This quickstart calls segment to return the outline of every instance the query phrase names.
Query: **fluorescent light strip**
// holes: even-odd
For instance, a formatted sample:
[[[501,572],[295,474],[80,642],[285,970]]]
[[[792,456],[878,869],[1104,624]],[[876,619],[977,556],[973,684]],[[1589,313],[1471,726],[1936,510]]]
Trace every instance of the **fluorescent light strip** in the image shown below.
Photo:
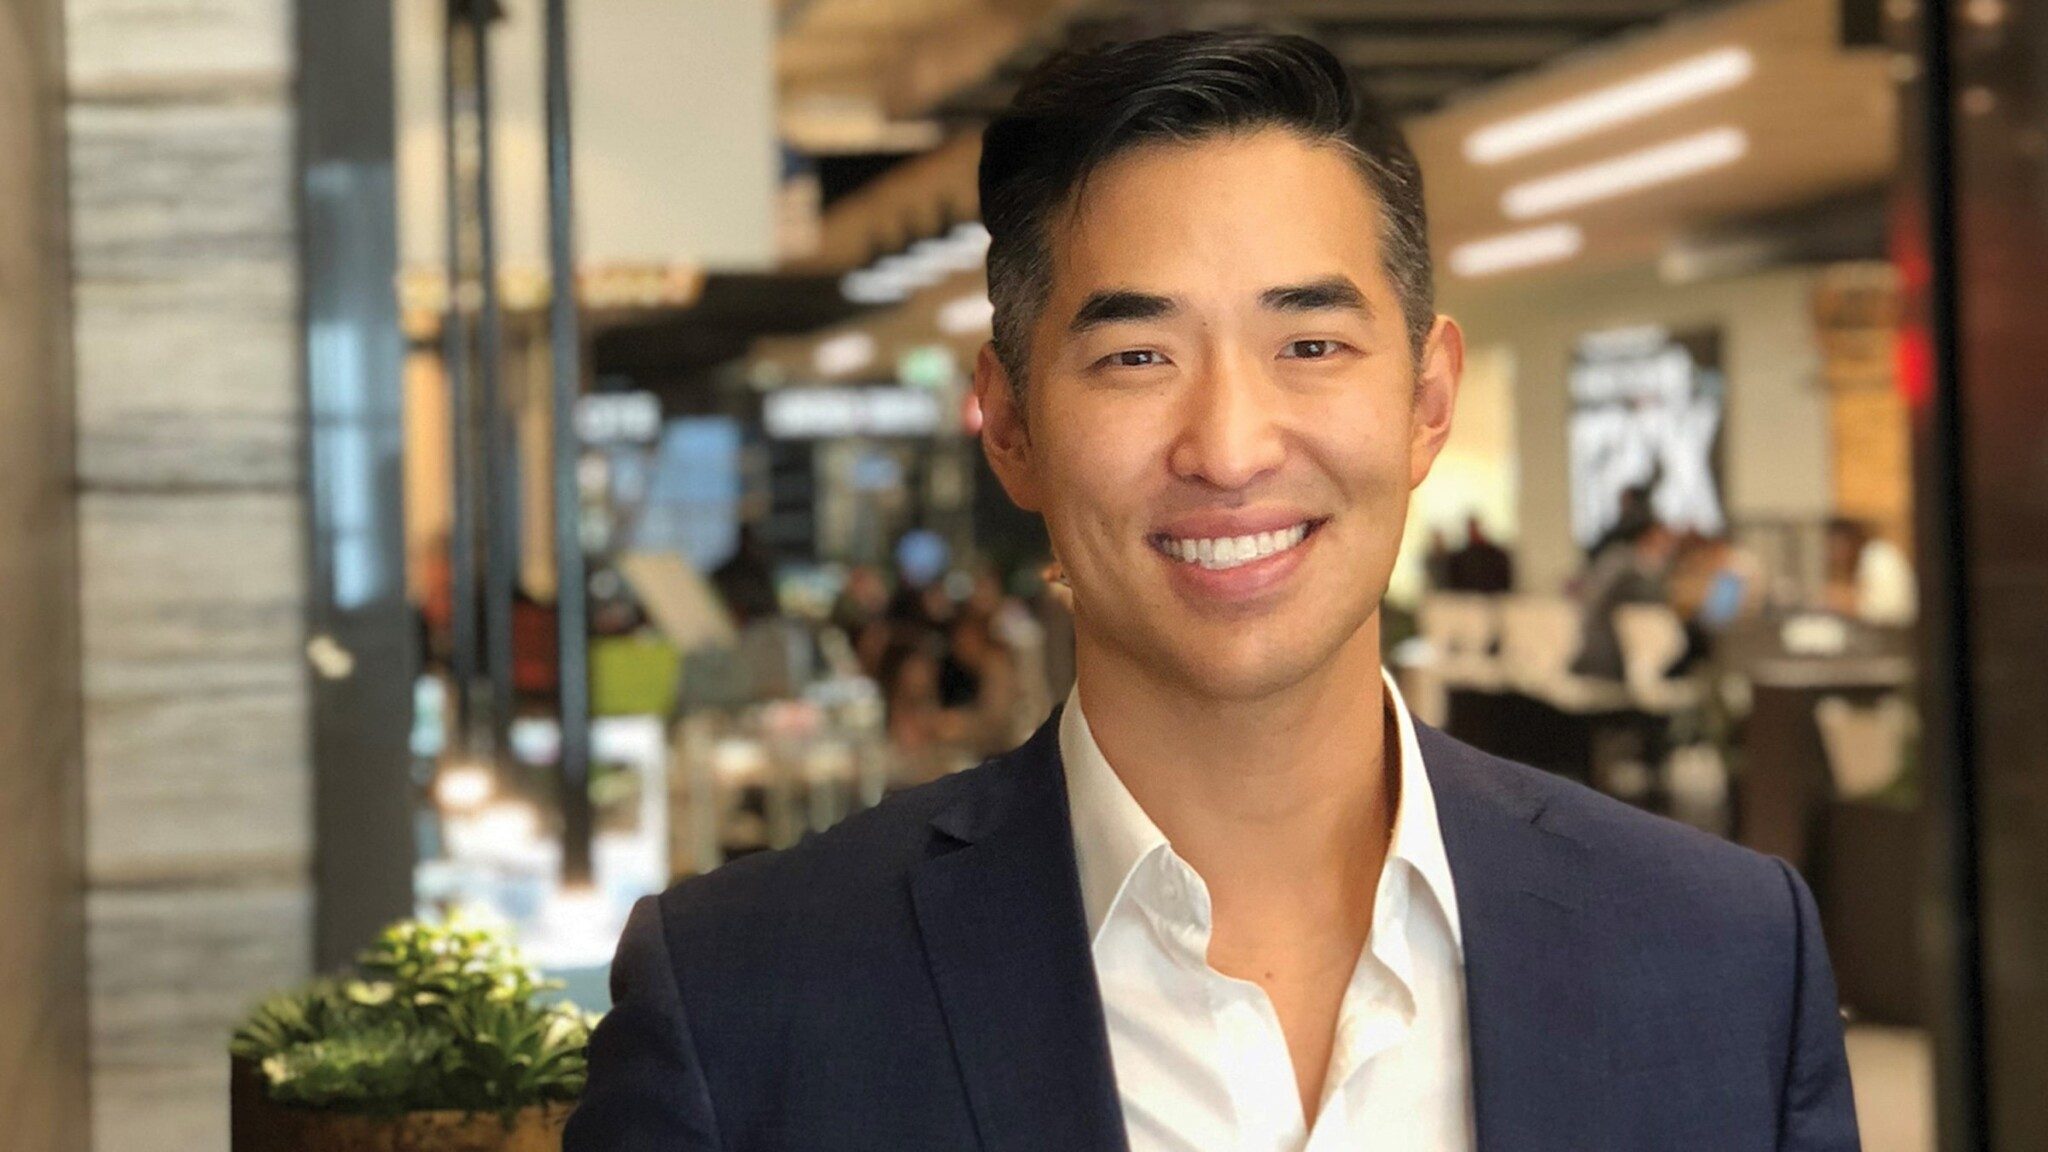
[[[1721,127],[1509,187],[1502,195],[1501,208],[1510,219],[1528,219],[1653,187],[1735,162],[1748,152],[1748,135],[1737,127]]]
[[[976,292],[950,300],[941,306],[936,313],[936,325],[944,334],[961,336],[988,331],[992,325],[993,307],[985,293]]]
[[[1575,224],[1557,223],[1499,235],[1458,245],[1449,254],[1449,263],[1454,275],[1471,278],[1570,259],[1582,250],[1584,243],[1583,231]]]
[[[872,335],[858,331],[850,331],[826,338],[815,346],[813,353],[813,368],[822,375],[830,377],[849,375],[873,365],[878,352],[878,343]]]
[[[1489,125],[1468,135],[1462,148],[1467,159],[1476,164],[1494,164],[1523,156],[1737,86],[1754,73],[1755,59],[1747,48],[1729,46],[1695,56],[1635,78]]]

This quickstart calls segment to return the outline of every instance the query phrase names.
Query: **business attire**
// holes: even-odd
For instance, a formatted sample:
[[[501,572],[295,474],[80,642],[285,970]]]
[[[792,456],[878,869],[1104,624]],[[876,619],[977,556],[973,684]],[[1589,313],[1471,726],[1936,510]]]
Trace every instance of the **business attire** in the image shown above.
[[[1293,1148],[1303,1135],[1276,1027],[1254,999],[1194,968],[1204,909],[1193,888],[1174,906],[1172,857],[1137,829],[1138,865],[1102,851],[1089,796],[1072,805],[1059,712],[1017,751],[900,796],[790,850],[742,859],[639,904],[618,947],[613,1008],[591,1038],[589,1087],[565,1135],[564,1152],[914,1152],[1144,1152],[1156,1148]],[[1810,892],[1785,864],[1622,805],[1567,781],[1484,754],[1412,721],[1413,749],[1402,748],[1402,783],[1426,779],[1449,883],[1438,889],[1426,835],[1402,827],[1424,789],[1404,788],[1392,861],[1373,932],[1344,1011],[1356,1034],[1341,1040],[1310,1149],[1394,1147],[1369,1138],[1373,1123],[1411,1123],[1420,1147],[1502,1152],[1847,1152],[1859,1147],[1835,990]],[[1169,963],[1184,967],[1172,978],[1225,995],[1168,1006],[1143,987]],[[1175,925],[1150,955],[1123,930],[1133,919]],[[1455,1050],[1462,1029],[1465,1060],[1402,1057],[1406,1046]],[[1093,928],[1088,907],[1123,873]],[[1444,990],[1462,980],[1462,1020]]]
[[[1059,732],[1082,899],[1130,1152],[1472,1152],[1473,1129],[1462,956],[1455,885],[1413,723],[1390,676],[1386,684],[1395,755],[1389,765],[1396,805],[1388,856],[1376,889],[1370,931],[1341,1003],[1330,1065],[1312,1130],[1307,1127],[1287,1042],[1273,1005],[1259,984],[1222,975],[1207,964],[1212,922],[1207,884],[1175,851],[1125,787],[1095,743],[1076,692],[1063,709]]]

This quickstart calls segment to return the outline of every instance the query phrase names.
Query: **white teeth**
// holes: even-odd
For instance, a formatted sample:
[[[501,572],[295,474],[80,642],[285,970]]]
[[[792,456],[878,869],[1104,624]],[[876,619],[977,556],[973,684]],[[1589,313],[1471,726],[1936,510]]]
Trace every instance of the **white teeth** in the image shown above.
[[[1161,542],[1161,550],[1171,557],[1212,570],[1232,568],[1285,551],[1301,543],[1308,535],[1308,523],[1302,523],[1288,529],[1231,537],[1192,539],[1169,539]]]

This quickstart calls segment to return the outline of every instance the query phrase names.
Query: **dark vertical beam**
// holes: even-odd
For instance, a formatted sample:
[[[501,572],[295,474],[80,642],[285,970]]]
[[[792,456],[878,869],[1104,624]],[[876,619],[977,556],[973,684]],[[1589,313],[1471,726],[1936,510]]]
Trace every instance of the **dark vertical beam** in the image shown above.
[[[308,516],[306,622],[309,637],[325,650],[311,677],[309,732],[314,774],[315,884],[315,962],[324,969],[346,962],[385,922],[410,912],[414,853],[409,741],[414,664],[405,584],[402,491],[402,346],[395,289],[397,263],[392,6],[382,0],[301,0],[295,5],[299,110],[296,170],[301,241]]]
[[[580,495],[577,475],[580,452],[573,411],[582,386],[582,348],[576,279],[566,0],[546,0],[545,50],[549,225],[552,286],[549,323],[553,373],[552,414],[554,534],[558,582],[557,596],[560,675],[560,780],[563,821],[563,879],[569,885],[587,885],[592,879],[592,816],[589,797],[590,723],[587,580],[580,528]]]
[[[443,321],[443,364],[450,400],[452,511],[449,548],[451,622],[450,689],[446,728],[448,742],[458,751],[469,751],[478,650],[477,513],[474,393],[470,360],[471,331],[464,299],[466,243],[460,139],[464,110],[459,79],[466,65],[463,43],[474,34],[463,0],[447,0],[443,26],[443,145],[445,172],[445,270],[447,298]]]
[[[1927,0],[1921,7],[1913,51],[1920,65],[1918,80],[1902,90],[1902,123],[1907,242],[1901,254],[1908,315],[1927,346],[1925,392],[1911,397],[1915,462],[1915,515],[1920,579],[1923,742],[1933,819],[1931,864],[1936,953],[1932,961],[1940,1146],[1949,1152],[1987,1148],[1981,924],[1980,920],[1978,796],[1970,679],[1971,607],[1967,592],[1970,542],[1962,482],[1963,450],[1960,416],[1959,282],[1955,244],[1953,129],[1948,0]]]
[[[1935,265],[1950,287],[1944,294],[1953,386],[1936,409],[1938,439],[1947,445],[1943,472],[1956,507],[1955,559],[1948,573],[1958,608],[1944,623],[1959,635],[1947,675],[1957,695],[1958,754],[1967,756],[1970,826],[1971,899],[1975,900],[1975,981],[1967,990],[1980,1011],[1974,1145],[2009,1152],[2040,1148],[2048,1125],[2048,922],[2042,897],[2048,886],[2048,560],[2048,392],[2040,378],[2048,347],[2041,302],[2048,293],[2048,94],[2041,81],[2048,64],[2048,8],[2040,3],[1943,3],[1927,5],[1925,20],[1947,32],[1926,71],[1947,89],[1926,108],[1948,226],[1946,259]]]
[[[479,422],[475,429],[483,447],[482,500],[485,549],[483,591],[484,647],[489,686],[491,747],[499,756],[505,753],[512,708],[512,603],[517,561],[517,487],[512,471],[513,444],[510,408],[502,385],[504,350],[501,322],[494,193],[492,82],[489,45],[494,4],[472,4],[471,23],[477,169],[474,182],[478,239],[479,312],[477,333],[478,345]]]

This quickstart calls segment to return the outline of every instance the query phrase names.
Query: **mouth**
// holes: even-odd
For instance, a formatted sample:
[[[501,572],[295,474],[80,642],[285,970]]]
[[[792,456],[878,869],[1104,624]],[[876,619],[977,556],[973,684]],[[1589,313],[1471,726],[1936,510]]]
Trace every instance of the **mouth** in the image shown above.
[[[1329,517],[1306,519],[1290,527],[1245,535],[1195,538],[1176,537],[1161,533],[1147,538],[1153,549],[1171,560],[1210,571],[1222,571],[1242,567],[1297,548],[1329,522]]]

